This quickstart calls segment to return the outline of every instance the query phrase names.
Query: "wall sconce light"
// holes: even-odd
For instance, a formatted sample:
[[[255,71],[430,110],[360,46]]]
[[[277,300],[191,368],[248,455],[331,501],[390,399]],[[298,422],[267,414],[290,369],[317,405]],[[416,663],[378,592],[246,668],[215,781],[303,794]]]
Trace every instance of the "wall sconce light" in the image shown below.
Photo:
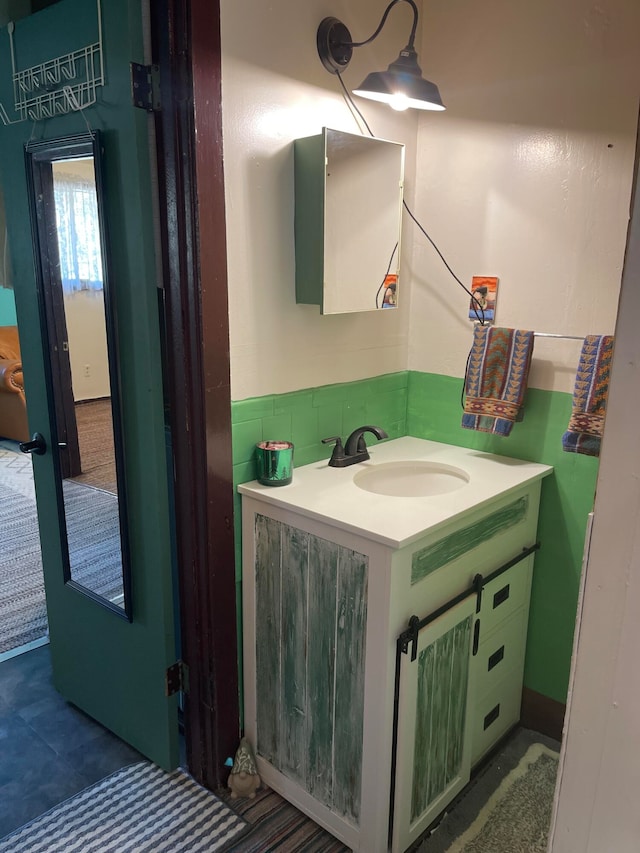
[[[380,33],[392,8],[400,2],[408,2],[413,9],[414,19],[408,43],[401,51],[397,59],[389,65],[387,71],[370,73],[359,87],[354,89],[353,93],[362,97],[386,103],[398,110],[413,108],[427,110],[445,110],[437,85],[423,78],[414,47],[414,42],[418,19],[418,10],[414,0],[392,0],[386,8],[379,25],[371,37],[361,42],[354,42],[348,29],[341,21],[333,17],[322,19],[317,32],[317,50],[323,65],[330,73],[339,74],[347,67],[352,56],[353,49],[371,43]]]

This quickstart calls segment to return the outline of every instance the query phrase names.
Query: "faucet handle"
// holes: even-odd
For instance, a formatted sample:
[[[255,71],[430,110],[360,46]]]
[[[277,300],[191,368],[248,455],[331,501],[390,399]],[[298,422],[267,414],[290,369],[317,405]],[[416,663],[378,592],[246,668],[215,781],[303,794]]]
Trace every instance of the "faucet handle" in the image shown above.
[[[345,455],[341,437],[339,436],[334,436],[320,440],[324,444],[336,443],[333,450],[329,464],[333,465],[337,462],[344,459]]]

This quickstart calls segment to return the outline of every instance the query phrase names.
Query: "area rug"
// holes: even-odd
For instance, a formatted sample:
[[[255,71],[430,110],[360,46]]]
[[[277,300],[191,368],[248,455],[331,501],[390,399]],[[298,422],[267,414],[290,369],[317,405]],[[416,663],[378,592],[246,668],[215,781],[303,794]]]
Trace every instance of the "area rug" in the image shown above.
[[[47,620],[35,499],[30,458],[0,449],[0,550],[2,554],[0,561],[0,654],[47,636]]]
[[[34,486],[30,458],[0,447],[0,604],[0,655],[47,636],[47,619]],[[110,599],[115,598],[122,591],[121,564],[119,560],[117,502],[115,495],[71,482],[65,482],[63,487],[68,514],[68,534],[73,556],[73,577],[84,585]]]
[[[120,770],[67,800],[0,841],[0,853],[174,853],[227,850],[230,842],[247,829],[247,823],[213,794],[200,786],[181,769],[168,774],[149,762],[143,762]]]
[[[447,849],[447,853],[533,853],[546,853],[558,764],[558,754],[540,743],[534,743],[527,751],[517,766],[505,778],[466,832]]]

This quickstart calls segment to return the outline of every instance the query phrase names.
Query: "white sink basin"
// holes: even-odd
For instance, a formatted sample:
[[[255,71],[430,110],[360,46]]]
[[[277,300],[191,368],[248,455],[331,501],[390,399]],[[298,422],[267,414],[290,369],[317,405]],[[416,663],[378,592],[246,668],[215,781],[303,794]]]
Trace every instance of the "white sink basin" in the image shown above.
[[[470,477],[463,469],[441,463],[426,461],[400,461],[373,465],[356,473],[352,482],[361,489],[377,494],[400,497],[421,497],[439,495],[455,491],[469,484]]]

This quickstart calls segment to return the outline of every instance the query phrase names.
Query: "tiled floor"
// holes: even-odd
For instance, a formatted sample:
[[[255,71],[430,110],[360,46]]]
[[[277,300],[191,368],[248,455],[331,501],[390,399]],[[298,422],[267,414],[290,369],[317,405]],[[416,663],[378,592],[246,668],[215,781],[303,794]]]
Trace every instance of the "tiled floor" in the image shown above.
[[[0,833],[1,837],[79,791],[120,768],[142,759],[140,754],[81,712],[63,700],[52,686],[49,647],[45,646],[0,663]]]

